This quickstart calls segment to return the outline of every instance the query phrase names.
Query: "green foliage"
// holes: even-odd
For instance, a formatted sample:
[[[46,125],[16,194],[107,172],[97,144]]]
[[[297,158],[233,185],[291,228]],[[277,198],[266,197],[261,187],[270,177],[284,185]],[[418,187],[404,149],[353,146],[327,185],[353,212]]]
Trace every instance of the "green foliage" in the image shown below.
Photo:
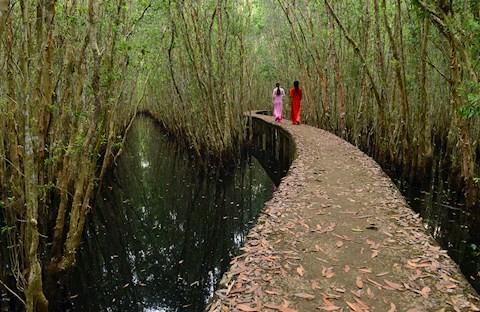
[[[468,105],[463,105],[463,106],[459,108],[459,114],[461,117],[469,119],[470,118],[480,115],[480,107],[472,105],[466,104]]]
[[[56,189],[56,185],[52,182],[51,181],[46,184],[43,185],[39,185],[38,188],[40,192],[48,192]]]
[[[115,151],[120,149],[124,147],[123,137],[120,135],[119,134],[116,138],[117,141],[114,143],[112,147]]]
[[[7,234],[16,229],[14,226],[3,226],[0,228],[0,232],[1,236],[5,235],[7,232]]]
[[[470,249],[472,250],[472,254],[476,257],[480,256],[480,250],[479,246],[473,243],[469,245]]]
[[[466,97],[466,104],[461,107],[459,111],[460,116],[464,118],[469,118],[476,117],[480,115],[480,87],[478,84],[470,82],[471,83],[467,83],[467,88],[463,88],[462,91]]]

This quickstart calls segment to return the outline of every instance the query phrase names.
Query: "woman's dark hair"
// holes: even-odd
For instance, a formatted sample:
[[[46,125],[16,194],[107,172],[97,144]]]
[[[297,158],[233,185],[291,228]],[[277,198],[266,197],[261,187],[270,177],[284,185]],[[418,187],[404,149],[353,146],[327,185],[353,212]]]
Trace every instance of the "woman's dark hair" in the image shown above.
[[[299,93],[299,81],[294,81],[294,85],[296,93]]]
[[[278,84],[277,87],[277,89],[276,94],[279,95],[281,94],[280,88]]]

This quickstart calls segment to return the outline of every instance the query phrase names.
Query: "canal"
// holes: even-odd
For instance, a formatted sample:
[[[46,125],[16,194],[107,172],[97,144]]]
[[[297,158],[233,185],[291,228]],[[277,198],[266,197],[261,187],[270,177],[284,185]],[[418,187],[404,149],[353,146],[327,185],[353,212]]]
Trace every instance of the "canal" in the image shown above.
[[[244,154],[232,172],[227,173],[212,169],[209,173],[200,168],[193,157],[167,137],[150,118],[138,117],[128,135],[125,148],[114,169],[104,183],[90,222],[86,229],[83,243],[78,255],[79,263],[75,271],[70,277],[65,288],[67,301],[66,308],[76,311],[202,311],[213,294],[215,287],[228,267],[230,259],[237,254],[248,232],[266,201],[271,198],[274,185],[258,161],[248,153]]]

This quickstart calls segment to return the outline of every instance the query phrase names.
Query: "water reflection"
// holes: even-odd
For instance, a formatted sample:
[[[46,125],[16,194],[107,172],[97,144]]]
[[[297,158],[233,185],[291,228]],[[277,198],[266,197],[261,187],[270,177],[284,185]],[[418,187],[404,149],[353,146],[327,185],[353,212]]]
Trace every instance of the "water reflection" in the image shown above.
[[[272,196],[272,182],[259,164],[254,158],[247,156],[232,174],[213,173],[206,174],[198,169],[196,163],[159,132],[151,120],[140,117],[129,134],[126,148],[110,178],[106,181],[92,219],[86,230],[84,242],[79,254],[79,264],[73,276],[69,296],[73,309],[79,311],[202,311],[212,294],[217,283],[228,266],[232,255],[236,254],[245,237],[247,232],[262,206]]]
[[[467,212],[461,196],[454,191],[455,187],[449,180],[447,175],[442,175],[440,170],[442,161],[440,160],[432,167],[433,178],[426,180],[416,180],[400,179],[395,182],[404,195],[411,207],[422,216],[425,226],[436,240],[444,249],[448,251],[449,256],[458,264],[461,270],[477,292],[480,292],[480,254],[478,248],[480,245],[480,238],[478,235],[478,228],[472,225],[472,216]]]

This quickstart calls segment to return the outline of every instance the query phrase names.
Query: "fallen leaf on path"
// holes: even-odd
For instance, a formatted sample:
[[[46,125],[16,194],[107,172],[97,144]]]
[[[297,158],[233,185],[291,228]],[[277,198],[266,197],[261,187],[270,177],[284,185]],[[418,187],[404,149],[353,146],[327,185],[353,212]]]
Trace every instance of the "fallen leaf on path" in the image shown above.
[[[363,312],[363,310],[359,307],[357,307],[357,305],[353,303],[351,303],[347,301],[346,300],[347,305],[351,308],[349,309],[352,309],[352,311],[357,312]]]
[[[331,266],[330,268],[326,268],[324,267],[322,271],[322,275],[328,279],[333,277],[335,274],[332,270]]]
[[[396,312],[396,310],[397,312],[396,307],[394,303],[391,303],[390,306],[390,308],[388,312]]]
[[[344,288],[343,288],[338,287],[334,288],[334,290],[341,293],[345,293],[346,291],[346,289]]]
[[[427,286],[425,287],[421,290],[421,295],[426,299],[428,299],[429,295],[430,291],[431,293],[431,288]]]
[[[358,298],[354,298],[354,299],[357,303],[357,307],[361,308],[363,310],[369,310],[369,306],[364,302]]]
[[[294,296],[305,299],[309,301],[313,300],[314,298],[315,300],[315,296],[307,293],[298,293],[294,294]]]
[[[276,305],[265,304],[265,307],[270,309],[279,311],[284,312],[298,312],[298,311],[284,306],[280,306]]]
[[[373,299],[375,296],[373,292],[370,288],[371,287],[368,287],[367,292],[367,296],[371,299]]]
[[[355,282],[357,287],[361,289],[363,288],[363,282],[361,277],[359,276],[356,277],[356,282]]]
[[[390,287],[394,289],[395,290],[399,290],[403,289],[403,286],[399,284],[392,282],[388,280],[384,279],[385,284]]]
[[[348,273],[350,271],[351,267],[349,265],[345,265],[343,270],[344,270],[345,273]]]
[[[342,308],[335,306],[328,306],[326,307],[319,307],[320,310],[327,311],[338,311]]]
[[[341,248],[343,246],[343,242],[341,241],[337,241],[336,243],[336,247]]]
[[[369,268],[359,268],[358,271],[364,273],[372,273],[372,270]]]
[[[302,277],[303,277],[305,273],[305,269],[301,266],[296,269],[296,270],[298,274]]]
[[[376,286],[381,287],[383,286],[379,283],[369,278],[367,278],[367,280]]]
[[[252,293],[259,288],[260,285],[258,284],[254,284],[250,289],[245,292],[248,293]]]
[[[341,308],[336,306],[329,300],[324,296],[323,298],[323,302],[324,302],[326,306],[318,308],[324,311],[337,311],[341,309]]]
[[[247,312],[254,312],[261,311],[256,307],[251,307],[248,305],[244,304],[240,304],[235,307],[242,311]]]
[[[275,310],[277,310],[283,312],[298,312],[297,310],[289,308],[289,303],[287,300],[283,299],[284,300],[284,304],[282,306],[274,305],[267,305],[266,303],[265,307],[268,308]]]

